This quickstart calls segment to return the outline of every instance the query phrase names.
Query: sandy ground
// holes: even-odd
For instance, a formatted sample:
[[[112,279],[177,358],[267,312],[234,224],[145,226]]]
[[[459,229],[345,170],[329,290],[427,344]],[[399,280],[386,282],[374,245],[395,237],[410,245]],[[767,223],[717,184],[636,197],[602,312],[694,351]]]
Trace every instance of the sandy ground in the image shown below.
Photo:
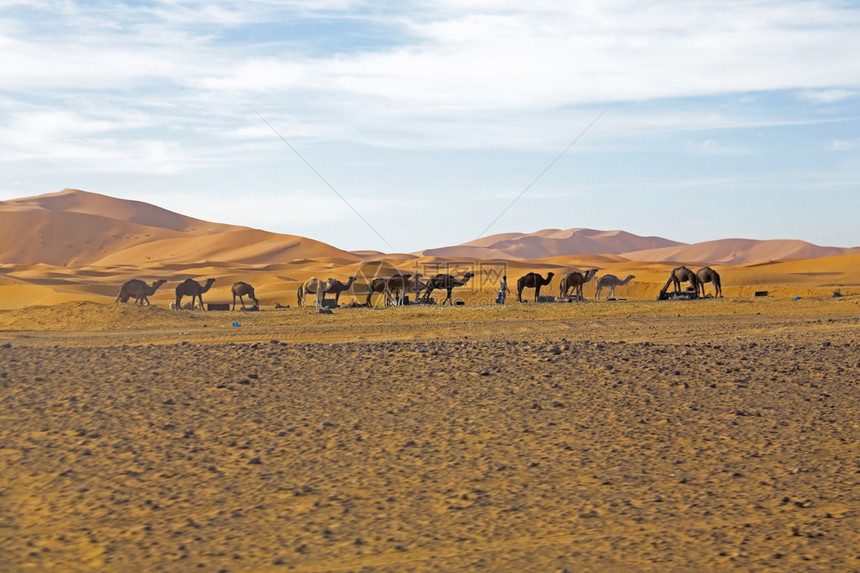
[[[441,308],[342,309],[323,316],[310,309],[249,313],[206,313],[81,303],[0,312],[0,559],[4,570],[289,571],[521,571],[860,570],[860,465],[860,299],[730,299],[687,302],[638,302],[510,305],[504,308]]]

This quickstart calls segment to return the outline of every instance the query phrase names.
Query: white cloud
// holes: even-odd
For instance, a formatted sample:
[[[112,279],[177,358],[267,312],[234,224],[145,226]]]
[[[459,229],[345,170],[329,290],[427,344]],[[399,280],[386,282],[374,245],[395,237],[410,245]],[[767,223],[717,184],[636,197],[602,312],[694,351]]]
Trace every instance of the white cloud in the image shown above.
[[[848,141],[850,140],[833,140],[830,144],[827,149],[833,151],[852,151],[860,148],[860,140]]]

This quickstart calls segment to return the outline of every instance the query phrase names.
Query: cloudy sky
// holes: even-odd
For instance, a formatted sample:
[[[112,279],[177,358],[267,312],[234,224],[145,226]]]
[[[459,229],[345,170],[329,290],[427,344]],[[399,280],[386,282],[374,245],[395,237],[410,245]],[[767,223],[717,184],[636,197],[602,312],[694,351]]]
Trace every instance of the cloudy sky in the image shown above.
[[[466,242],[483,234],[574,227],[622,230],[690,242],[732,237],[802,239],[825,245],[860,246],[860,4],[854,1],[742,0],[437,1],[368,2],[347,0],[289,1],[150,1],[0,0],[0,199],[51,193],[69,187],[152,203],[199,218],[312,237],[346,249],[407,251]]]

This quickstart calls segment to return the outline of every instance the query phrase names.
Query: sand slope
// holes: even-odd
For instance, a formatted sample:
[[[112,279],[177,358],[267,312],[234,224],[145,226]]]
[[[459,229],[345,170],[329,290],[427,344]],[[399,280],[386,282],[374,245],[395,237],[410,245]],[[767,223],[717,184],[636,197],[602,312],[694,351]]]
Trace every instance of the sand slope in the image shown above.
[[[686,245],[633,251],[621,253],[625,257],[642,261],[665,261],[669,260],[728,265],[739,265],[762,261],[770,261],[786,259],[809,259],[859,253],[860,248],[825,247],[798,240],[770,240],[725,239]]]
[[[357,256],[317,241],[292,235],[278,234],[243,227],[211,223],[182,215],[142,202],[119,199],[67,188],[59,193],[0,202],[0,263],[33,265],[41,263],[60,266],[98,265],[108,267],[116,265],[143,267],[156,262],[168,264],[204,261],[237,262],[248,264],[283,262],[298,258],[335,257],[348,261],[359,260]]]
[[[692,244],[687,244],[658,237],[643,237],[622,231],[602,231],[578,228],[565,230],[551,229],[526,234],[520,233],[507,233],[490,236],[458,245],[421,251],[419,255],[452,258],[530,260],[566,255],[620,255],[628,259],[642,261],[678,261],[703,264],[740,265],[761,261],[791,259],[807,259],[860,253],[860,247],[853,248],[825,247],[798,240],[774,240],[724,239]]]
[[[456,246],[424,250],[419,254],[436,256],[477,258],[481,259],[494,258],[529,260],[561,255],[616,254],[628,251],[677,246],[681,243],[657,237],[642,237],[622,231],[601,231],[577,228],[568,230],[549,229],[527,234],[519,233],[506,233],[485,237]]]

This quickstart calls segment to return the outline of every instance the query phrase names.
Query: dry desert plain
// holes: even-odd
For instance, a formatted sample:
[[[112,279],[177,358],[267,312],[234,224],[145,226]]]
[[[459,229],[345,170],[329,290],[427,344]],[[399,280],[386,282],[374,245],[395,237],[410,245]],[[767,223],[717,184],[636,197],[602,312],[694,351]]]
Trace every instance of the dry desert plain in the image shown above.
[[[745,297],[667,302],[649,300],[479,307],[340,308],[325,316],[310,308],[244,313],[192,312],[81,301],[0,311],[0,560],[5,571],[457,571],[660,571],[721,570],[851,571],[860,569],[860,498],[858,494],[860,419],[860,297]]]

